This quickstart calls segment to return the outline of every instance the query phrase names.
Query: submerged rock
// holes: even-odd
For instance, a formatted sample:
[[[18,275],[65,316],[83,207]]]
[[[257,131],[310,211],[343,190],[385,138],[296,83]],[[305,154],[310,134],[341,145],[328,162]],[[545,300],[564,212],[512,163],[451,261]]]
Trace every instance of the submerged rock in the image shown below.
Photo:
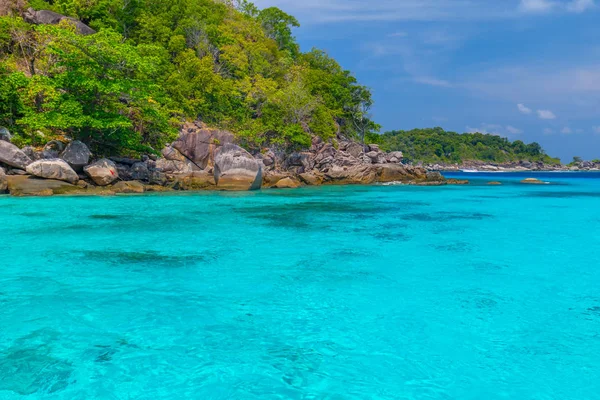
[[[218,148],[215,154],[214,178],[217,185],[217,189],[239,191],[260,189],[262,185],[262,163],[259,163],[252,155],[242,148],[233,144],[227,144]]]
[[[16,146],[6,141],[0,140],[0,162],[8,165],[14,167],[24,170],[28,165],[32,163],[32,160]]]
[[[75,171],[70,167],[68,163],[61,159],[52,159],[50,160],[42,160],[36,161],[28,165],[26,168],[27,173],[39,177],[47,179],[52,179],[64,181],[74,184],[79,181],[79,177]]]
[[[99,186],[105,186],[111,184],[119,178],[119,175],[116,164],[112,161],[107,159],[101,159],[90,165],[84,168],[85,173]]]
[[[86,165],[88,165],[91,153],[88,147],[83,143],[79,141],[75,140],[67,145],[67,146],[61,155],[61,158],[67,162],[76,172],[81,172]]]
[[[69,385],[74,368],[69,362],[53,357],[50,353],[49,347],[44,345],[33,348],[24,348],[14,347],[10,348],[6,351],[0,353],[0,376],[4,377],[0,381],[0,392],[7,391],[23,396],[32,395],[36,393],[42,397],[55,393],[64,389]]]
[[[489,185],[502,185],[502,183],[497,181],[492,181],[487,183]]]
[[[449,179],[445,182],[449,185],[469,185],[471,181],[467,180],[453,179]]]

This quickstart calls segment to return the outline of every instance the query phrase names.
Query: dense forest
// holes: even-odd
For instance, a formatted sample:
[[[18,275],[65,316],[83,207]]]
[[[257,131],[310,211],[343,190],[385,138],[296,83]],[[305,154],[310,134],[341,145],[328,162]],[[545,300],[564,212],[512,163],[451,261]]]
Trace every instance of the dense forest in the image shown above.
[[[458,133],[445,131],[440,127],[428,129],[416,129],[409,131],[395,131],[387,132],[382,135],[369,135],[369,139],[377,141],[383,149],[390,151],[402,151],[406,161],[422,161],[432,163],[461,163],[465,161],[474,161],[478,160],[490,162],[502,163],[520,161],[540,161],[550,164],[558,164],[561,160],[549,157],[538,143],[526,144],[519,140],[512,142],[507,139],[496,135],[477,133]]]
[[[447,133],[440,128],[378,133],[380,127],[370,119],[371,93],[326,53],[318,49],[302,52],[291,31],[300,25],[295,18],[274,7],[260,10],[247,0],[3,0],[0,4],[0,124],[13,132],[15,144],[40,146],[53,139],[80,140],[89,145],[96,154],[156,152],[173,139],[184,122],[197,119],[211,126],[232,130],[245,148],[254,149],[275,145],[287,149],[308,147],[314,134],[328,140],[340,134],[346,137],[380,143],[385,150],[402,150],[409,161],[457,163],[466,160],[505,162],[521,160],[559,162],[547,156],[538,143],[511,142],[495,135]],[[49,10],[74,18],[54,25],[27,23],[28,7],[37,10]],[[97,32],[87,35],[79,34],[74,20],[83,22]]]
[[[229,129],[238,135],[240,142],[248,148],[275,145],[289,148],[309,146],[311,134],[330,139],[339,133],[349,137],[360,137],[379,128],[367,114],[372,102],[370,91],[324,52],[316,49],[302,53],[292,33],[292,28],[300,26],[296,19],[277,8],[259,9],[245,0],[219,1],[209,0],[2,0],[0,23],[0,124],[15,133],[17,143],[39,145],[53,139],[79,139],[90,145],[96,152],[131,153],[156,150],[172,139],[185,120],[200,120],[211,126]],[[97,32],[90,35],[78,35],[74,22],[64,21],[57,25],[29,24],[23,18],[28,7],[53,11],[81,21]]]

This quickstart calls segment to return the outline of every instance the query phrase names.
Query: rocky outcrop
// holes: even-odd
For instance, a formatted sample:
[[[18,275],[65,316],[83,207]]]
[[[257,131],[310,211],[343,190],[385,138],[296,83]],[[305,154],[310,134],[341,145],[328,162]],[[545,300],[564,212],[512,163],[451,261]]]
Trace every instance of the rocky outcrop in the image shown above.
[[[62,153],[60,157],[65,161],[77,172],[83,171],[83,168],[89,164],[91,153],[89,149],[85,144],[80,141],[75,140],[68,144],[65,149]]]
[[[221,146],[233,143],[234,136],[231,132],[215,129],[206,128],[200,123],[187,123],[182,129],[178,138],[172,145],[172,148],[176,149],[179,153],[192,162],[200,169],[203,170],[213,166],[216,149]]]
[[[318,137],[313,138],[311,147],[302,151],[288,153],[284,149],[275,147],[256,150],[255,156],[232,142],[234,138],[230,132],[207,128],[201,123],[186,123],[175,142],[162,150],[161,157],[154,154],[143,155],[139,158],[113,157],[96,161],[88,166],[91,155],[86,145],[76,140],[67,144],[57,140],[50,141],[41,152],[28,146],[23,152],[8,142],[0,142],[0,156],[13,163],[6,173],[11,176],[28,173],[48,180],[50,187],[45,187],[39,180],[31,180],[26,176],[17,181],[27,190],[15,189],[15,193],[60,194],[86,194],[142,193],[146,191],[191,190],[253,190],[263,188],[294,188],[305,186],[348,184],[399,183],[427,185],[449,184],[440,173],[428,173],[424,168],[401,164],[402,152],[385,153],[376,145],[363,145],[340,137],[327,143]],[[73,184],[64,184],[54,187],[59,179]],[[74,169],[83,170],[85,175],[78,176]],[[49,158],[59,156],[63,159]]]
[[[188,174],[179,174],[168,176],[168,185],[175,190],[189,190],[193,191],[204,190],[212,190],[216,189],[216,183],[213,175],[205,171],[195,171]]]
[[[4,141],[0,141],[0,162],[12,167],[18,168],[24,170],[28,165],[32,163],[32,160],[16,146],[8,142]]]
[[[295,179],[290,177],[286,177],[278,181],[274,186],[276,188],[281,188],[279,189],[288,188],[297,188],[301,186],[302,186],[300,182],[299,181]]]
[[[112,186],[111,190],[115,193],[126,194],[139,194],[144,193],[144,186],[142,183],[135,181],[121,181]]]
[[[1,194],[5,193],[8,187],[7,177],[3,168],[0,168],[0,194]]]
[[[56,194],[60,194],[65,190],[73,189],[75,186],[64,181],[49,179],[41,179],[31,176],[24,175],[26,176],[7,176],[7,181],[9,193],[13,196],[21,197],[24,196],[50,196]]]
[[[193,172],[193,168],[191,162],[186,160],[187,161],[180,161],[170,160],[163,158],[156,161],[156,166],[157,170],[167,174],[188,174]]]
[[[29,7],[24,14],[24,18],[28,23],[40,25],[43,24],[49,24],[54,25],[58,24],[64,20],[69,21],[75,25],[77,32],[83,35],[88,35],[96,33],[96,31],[80,21],[73,18],[69,17],[47,10],[41,10],[37,11]]]
[[[112,183],[118,179],[119,175],[116,164],[112,161],[107,159],[101,159],[90,165],[85,167],[84,170],[85,174],[91,178],[96,185],[101,186],[106,186]]]
[[[12,136],[7,128],[1,127],[0,128],[0,141],[5,141],[10,143],[12,139]]]
[[[260,189],[262,185],[262,164],[257,161],[251,154],[239,146],[232,144],[225,144],[217,149],[215,153],[214,178],[219,190],[231,190],[235,191],[254,190]]]
[[[58,180],[68,182],[74,184],[78,182],[79,178],[76,172],[62,159],[53,159],[49,160],[42,160],[36,161],[28,165],[26,168],[27,173],[41,178]]]
[[[52,140],[45,145],[42,152],[42,158],[47,159],[52,159],[59,158],[61,153],[65,150],[65,145],[63,142],[56,140]]]

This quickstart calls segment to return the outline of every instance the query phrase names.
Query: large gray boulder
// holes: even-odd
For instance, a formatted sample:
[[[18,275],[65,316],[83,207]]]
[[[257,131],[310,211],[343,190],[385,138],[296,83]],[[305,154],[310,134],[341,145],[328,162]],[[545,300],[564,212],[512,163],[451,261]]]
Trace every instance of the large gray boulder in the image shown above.
[[[156,166],[157,170],[167,174],[188,174],[194,172],[190,161],[182,161],[170,160],[165,158],[161,158],[156,161]]]
[[[214,177],[218,189],[225,190],[239,191],[260,189],[262,185],[262,163],[256,160],[252,155],[242,148],[233,144],[227,144],[217,149],[215,155]]]
[[[16,146],[8,142],[4,141],[0,141],[0,162],[1,162],[15,168],[24,169],[30,164],[32,163],[32,160]]]
[[[138,162],[134,164],[133,164],[130,170],[130,180],[145,181],[149,181],[150,179],[150,172],[148,166],[145,162]]]
[[[76,19],[69,17],[47,10],[41,10],[37,11],[32,8],[30,8],[25,11],[24,16],[25,21],[30,23],[39,25],[42,24],[50,24],[55,25],[60,23],[61,21],[66,20],[71,22],[75,25],[77,32],[83,35],[88,35],[96,33],[96,31],[80,21]]]
[[[214,163],[214,156],[216,149],[220,146],[232,143],[234,139],[234,135],[230,132],[221,130],[204,128],[198,128],[196,125],[186,124],[180,133],[179,138],[171,146],[178,151],[202,170],[212,166]]]
[[[84,172],[93,180],[96,185],[101,186],[105,186],[111,184],[119,178],[119,175],[116,164],[112,161],[107,159],[101,159],[85,167],[84,168]]]
[[[42,160],[36,161],[28,165],[26,168],[27,173],[41,178],[58,180],[68,182],[74,184],[78,182],[79,178],[76,172],[62,159],[53,159],[49,160]]]
[[[7,128],[1,127],[0,128],[0,141],[2,141],[11,142],[12,136]]]
[[[80,141],[75,140],[69,143],[61,155],[61,158],[67,162],[76,172],[81,172],[86,165],[88,165],[91,154],[90,150],[85,144]]]
[[[0,168],[0,194],[5,193],[8,187],[8,184],[5,172],[3,168]]]
[[[388,153],[387,156],[388,161],[390,161],[394,158],[400,161],[403,159],[403,153],[400,151],[395,151]]]

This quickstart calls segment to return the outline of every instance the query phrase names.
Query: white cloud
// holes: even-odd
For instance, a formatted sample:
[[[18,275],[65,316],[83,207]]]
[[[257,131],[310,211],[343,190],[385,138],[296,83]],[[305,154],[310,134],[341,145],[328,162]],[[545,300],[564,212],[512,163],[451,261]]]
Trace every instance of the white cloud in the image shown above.
[[[418,83],[431,86],[444,87],[448,88],[453,87],[451,83],[445,80],[439,79],[432,77],[422,76],[418,76],[413,78],[414,83]]]
[[[519,7],[520,10],[527,13],[543,13],[551,11],[557,4],[556,2],[547,0],[521,0]]]
[[[576,13],[581,13],[595,7],[595,0],[574,0],[569,3],[568,3],[566,7],[568,11]]]
[[[540,119],[551,120],[556,119],[556,116],[552,111],[548,110],[537,110],[537,113]]]
[[[546,135],[550,135],[554,133],[554,131],[553,130],[549,128],[545,128],[544,130],[543,128],[543,133]]]
[[[572,134],[573,132],[573,130],[572,129],[568,127],[564,127],[561,131],[561,133],[566,134]]]
[[[542,14],[553,11],[582,12],[594,7],[594,0],[515,0],[509,1],[491,0],[341,0],[254,0],[255,4],[261,8],[276,6],[293,15],[299,17],[301,22],[320,22],[369,21],[464,21],[518,18],[525,14]]]
[[[386,36],[390,37],[401,38],[406,37],[409,35],[407,34],[409,33],[400,31],[398,32],[391,33]]]
[[[521,132],[523,131],[519,129],[509,125],[507,127],[506,125],[506,130],[509,134],[516,135],[523,133]]]
[[[532,110],[524,105],[524,104],[519,103],[521,104],[517,104],[517,107],[520,112],[524,114],[531,114],[532,112]]]
[[[567,3],[554,0],[521,0],[519,6],[519,10],[526,13],[546,13],[555,10],[560,10],[575,13],[581,13],[596,7],[595,0],[573,0],[566,2]]]

